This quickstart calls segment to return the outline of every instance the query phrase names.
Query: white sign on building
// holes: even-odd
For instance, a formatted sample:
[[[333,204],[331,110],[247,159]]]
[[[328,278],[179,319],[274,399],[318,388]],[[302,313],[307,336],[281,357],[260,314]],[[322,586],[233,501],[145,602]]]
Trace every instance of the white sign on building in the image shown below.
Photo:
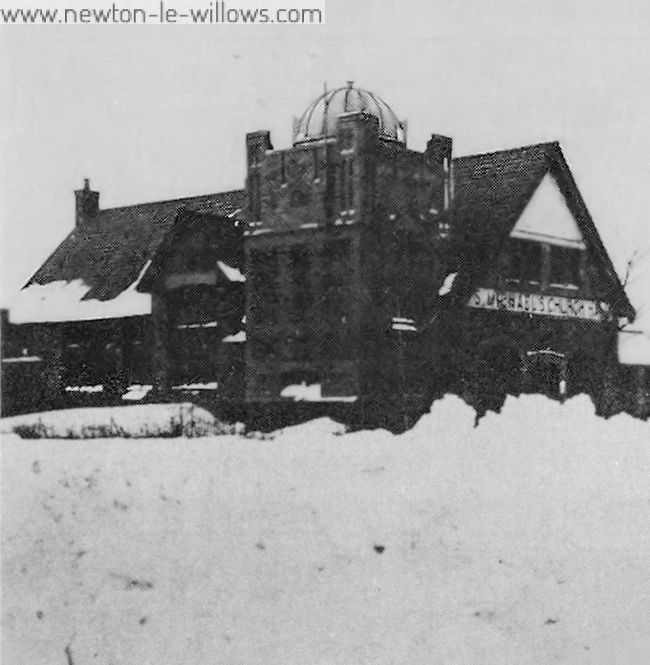
[[[573,318],[597,321],[602,321],[609,318],[609,309],[607,303],[600,303],[590,300],[543,294],[529,294],[512,291],[498,291],[491,289],[479,287],[470,298],[467,304],[469,307],[493,310],[503,310],[512,312],[566,318]]]

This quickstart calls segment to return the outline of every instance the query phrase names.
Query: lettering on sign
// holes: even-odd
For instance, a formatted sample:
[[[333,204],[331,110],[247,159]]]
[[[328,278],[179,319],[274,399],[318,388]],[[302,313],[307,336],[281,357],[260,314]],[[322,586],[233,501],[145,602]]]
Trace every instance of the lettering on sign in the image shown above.
[[[590,300],[543,294],[527,294],[511,291],[498,291],[481,287],[476,290],[467,303],[469,307],[493,310],[503,310],[513,312],[564,318],[573,318],[596,321],[602,321],[609,318],[609,309],[607,303],[600,303]]]

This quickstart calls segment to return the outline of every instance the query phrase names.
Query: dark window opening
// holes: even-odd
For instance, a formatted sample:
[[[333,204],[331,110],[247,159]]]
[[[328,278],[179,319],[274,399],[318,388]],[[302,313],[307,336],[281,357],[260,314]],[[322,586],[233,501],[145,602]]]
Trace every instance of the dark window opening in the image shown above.
[[[229,301],[213,286],[199,286],[193,285],[179,288],[169,293],[167,303],[170,320],[173,325],[181,325],[197,323],[206,323],[228,317],[232,315],[228,307]]]
[[[536,242],[510,238],[507,249],[506,268],[505,275],[507,279],[522,282],[528,282],[539,283],[541,279],[543,262],[542,245]]]
[[[303,190],[299,188],[291,190],[290,199],[290,205],[293,207],[303,207],[308,205],[311,201],[311,195],[309,191]]]
[[[186,267],[190,272],[199,271],[208,271],[214,268],[216,261],[215,256],[208,251],[197,251],[188,254],[186,260]]]
[[[349,286],[352,276],[352,271],[350,251],[350,242],[346,240],[336,240],[329,243],[324,250],[325,269],[322,279],[323,304],[325,320],[334,327],[338,327],[346,323],[346,316],[349,305]]]
[[[313,178],[316,179],[320,177],[320,169],[321,171],[318,148],[313,151]]]
[[[289,259],[289,270],[291,279],[292,291],[292,298],[291,319],[294,321],[304,320],[310,310],[312,303],[312,295],[310,275],[310,256],[309,251],[305,245],[296,245],[291,249]]]
[[[344,320],[346,311],[345,300],[345,293],[342,285],[334,284],[328,280],[323,283],[328,284],[325,289],[323,302],[324,304],[324,311],[326,320],[335,326],[344,324]]]
[[[261,199],[261,178],[259,172],[254,172],[249,175],[250,182],[249,186],[250,190],[250,203],[252,215],[255,220],[260,220],[262,208]]]
[[[288,360],[303,361],[311,360],[313,353],[313,340],[307,331],[296,329],[291,334],[287,335],[284,341],[284,352]]]
[[[170,342],[174,362],[172,375],[175,382],[182,383],[205,382],[214,381],[219,372],[217,360],[217,351],[221,342],[222,333],[218,327],[209,328],[181,328],[173,331]]]
[[[425,264],[426,249],[419,235],[405,231],[397,236],[394,247],[396,258],[395,264],[388,277],[396,300],[392,314],[394,316],[404,316],[411,317],[415,316],[423,296],[423,287],[421,281],[421,276],[426,269]]]
[[[344,150],[352,147],[354,139],[354,135],[352,130],[347,128],[341,130],[339,134],[339,144],[340,148]]]
[[[340,177],[340,200],[341,210],[349,210],[354,208],[354,184],[353,186],[354,165],[352,159],[346,159],[339,165]]]
[[[551,246],[550,277],[551,284],[580,286],[580,266],[582,254],[580,249]]]
[[[252,286],[251,292],[253,300],[251,310],[257,320],[276,321],[278,317],[279,303],[278,283],[279,279],[279,259],[276,251],[253,250],[250,254],[250,271]]]
[[[326,268],[333,274],[337,275],[344,279],[348,278],[351,270],[351,250],[350,241],[345,239],[338,239],[329,242],[324,248],[324,256],[326,264]]]

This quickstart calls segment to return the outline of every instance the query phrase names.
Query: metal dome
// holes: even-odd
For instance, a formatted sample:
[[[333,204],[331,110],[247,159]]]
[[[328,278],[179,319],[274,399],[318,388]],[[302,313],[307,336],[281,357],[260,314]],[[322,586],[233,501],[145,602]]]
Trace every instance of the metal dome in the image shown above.
[[[405,123],[399,120],[397,116],[387,103],[374,93],[363,89],[354,87],[351,81],[345,86],[325,92],[311,103],[296,124],[294,134],[294,144],[322,139],[335,135],[337,120],[341,114],[356,112],[365,112],[378,118],[380,135],[382,139],[406,143]]]

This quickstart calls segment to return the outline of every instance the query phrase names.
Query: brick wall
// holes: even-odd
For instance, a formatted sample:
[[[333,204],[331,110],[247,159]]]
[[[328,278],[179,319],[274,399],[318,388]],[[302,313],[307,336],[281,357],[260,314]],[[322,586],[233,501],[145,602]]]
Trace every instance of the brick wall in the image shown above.
[[[401,144],[379,140],[378,119],[362,113],[341,116],[334,138],[274,152],[267,132],[248,135],[249,174],[247,180],[251,205],[245,238],[247,274],[247,396],[252,400],[277,399],[282,386],[292,382],[322,383],[324,394],[344,396],[393,389],[401,357],[424,358],[423,349],[397,348],[391,332],[392,316],[413,316],[422,324],[432,313],[436,284],[445,268],[439,257],[445,254],[449,218],[445,206],[445,176],[442,164],[432,160],[429,154],[409,150]]]

